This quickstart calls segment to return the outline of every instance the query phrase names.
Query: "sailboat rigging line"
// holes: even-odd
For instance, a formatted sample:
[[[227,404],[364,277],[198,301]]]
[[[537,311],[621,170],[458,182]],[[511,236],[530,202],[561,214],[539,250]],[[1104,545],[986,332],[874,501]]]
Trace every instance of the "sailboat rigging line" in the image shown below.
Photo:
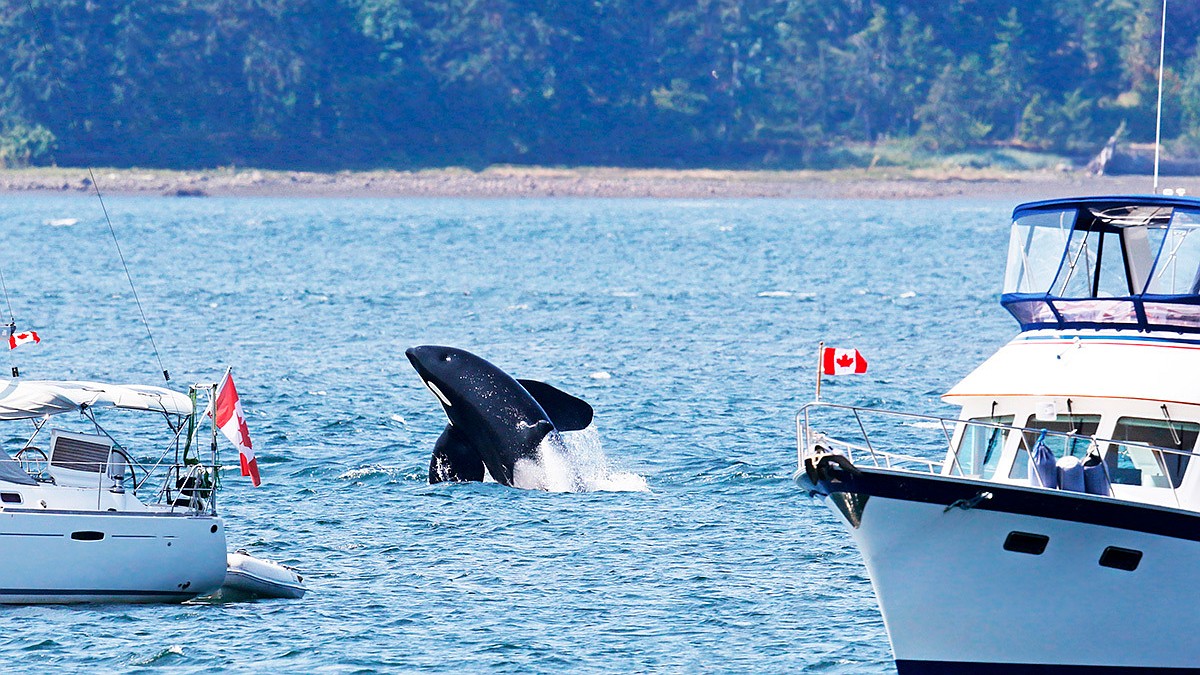
[[[1159,190],[1159,175],[1161,127],[1161,118],[1163,91],[1163,80],[1167,0],[1163,0],[1162,13],[1162,20],[1160,36],[1160,60],[1158,72],[1158,89],[1156,123],[1153,187],[1153,191],[1156,195]]]
[[[149,324],[119,243],[117,235],[106,208],[98,185],[95,179],[92,169],[88,167],[89,176],[105,217],[111,235],[141,317],[144,326],[147,332],[157,362],[165,380],[169,382],[170,378],[168,370],[164,367]]]
[[[169,382],[170,378],[168,370],[164,367],[143,308],[139,298],[113,226],[102,197],[100,189],[91,167],[88,167],[89,178],[99,201],[128,281],[130,286],[144,326],[147,332],[156,360],[165,380]],[[25,0],[34,29],[38,35],[41,45],[41,51],[49,50],[49,44],[41,22],[33,4],[33,0]],[[13,376],[18,377],[17,367],[13,364]],[[65,86],[65,82],[58,76],[59,84]],[[5,296],[7,301],[8,296],[5,288]],[[13,330],[15,330],[15,321],[13,321]],[[10,316],[12,314],[10,305]]]

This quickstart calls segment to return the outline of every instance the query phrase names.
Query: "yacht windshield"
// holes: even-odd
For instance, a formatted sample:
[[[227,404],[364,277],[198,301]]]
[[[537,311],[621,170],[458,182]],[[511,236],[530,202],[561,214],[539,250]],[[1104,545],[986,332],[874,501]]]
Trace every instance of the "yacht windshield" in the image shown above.
[[[1161,241],[1157,260],[1145,290],[1146,294],[1161,295],[1192,295],[1200,293],[1200,223],[1200,213],[1178,210],[1167,228],[1159,226],[1160,233],[1156,233]]]
[[[1070,239],[1076,216],[1076,208],[1058,211],[1038,212],[1017,219],[1014,223],[1011,234],[1004,288],[1004,293],[1044,293],[1050,290]]]
[[[1145,328],[1166,327],[1200,331],[1200,208],[1175,204],[1098,201],[1075,203],[1058,208],[1019,210],[1012,227],[1002,302],[1025,328],[1072,325],[1097,327],[1111,325]]]

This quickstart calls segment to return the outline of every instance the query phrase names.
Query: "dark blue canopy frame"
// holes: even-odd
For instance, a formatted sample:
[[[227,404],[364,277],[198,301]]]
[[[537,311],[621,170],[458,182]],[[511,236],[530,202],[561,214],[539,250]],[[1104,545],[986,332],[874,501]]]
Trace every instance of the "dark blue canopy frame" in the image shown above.
[[[1142,331],[1163,330],[1200,334],[1200,293],[1167,295],[1139,293],[1115,297],[1060,297],[1047,291],[1039,293],[1002,293],[1001,303],[1020,323],[1022,330],[1046,328],[1125,329]],[[1043,211],[1060,211],[1075,209],[1076,215],[1071,230],[1114,231],[1120,229],[1104,223],[1102,219],[1091,215],[1093,211],[1104,211],[1126,207],[1177,208],[1200,212],[1200,199],[1181,196],[1139,195],[1114,195],[1037,201],[1018,205],[1013,212],[1013,220]],[[1131,307],[1133,312],[1116,312],[1112,317],[1093,318],[1098,307],[1120,307],[1124,305]],[[1072,316],[1071,309],[1090,306],[1092,318],[1082,319]],[[1068,255],[1069,243],[1062,255]]]

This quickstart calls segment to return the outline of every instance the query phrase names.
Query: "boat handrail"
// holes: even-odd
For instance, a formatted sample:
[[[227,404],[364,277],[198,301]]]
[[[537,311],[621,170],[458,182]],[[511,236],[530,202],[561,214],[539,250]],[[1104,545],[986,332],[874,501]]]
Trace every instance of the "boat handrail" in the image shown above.
[[[1097,447],[1103,445],[1133,446],[1160,453],[1190,457],[1198,456],[1197,452],[1151,445],[1145,442],[1104,438],[1098,436],[1055,431],[1032,427],[1024,427],[980,420],[971,420],[844,404],[816,401],[802,406],[796,415],[798,466],[802,469],[806,458],[822,454],[818,447],[827,452],[830,448],[821,445],[821,441],[845,449],[847,458],[855,462],[854,452],[869,456],[875,467],[895,469],[895,464],[924,464],[928,473],[939,473],[948,457],[957,464],[957,453],[953,452],[953,440],[957,426],[988,428],[1021,433],[1020,443],[1028,450],[1027,436],[1042,434],[1087,442],[1090,446]],[[879,449],[870,440],[870,435],[862,418],[863,413],[934,423],[942,430],[946,444],[939,458],[927,458]],[[830,437],[810,429],[809,412],[817,408],[840,410],[853,414],[862,435],[862,445]]]
[[[216,490],[216,478],[221,467],[210,464],[195,463],[186,465],[174,464],[167,467],[167,475],[156,495],[155,503],[176,508],[182,508],[190,512],[215,514],[215,505],[214,494]]]

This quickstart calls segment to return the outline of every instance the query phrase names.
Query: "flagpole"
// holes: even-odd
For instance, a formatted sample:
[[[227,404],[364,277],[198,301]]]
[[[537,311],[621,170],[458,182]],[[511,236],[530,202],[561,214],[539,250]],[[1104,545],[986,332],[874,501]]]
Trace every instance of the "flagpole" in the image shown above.
[[[217,417],[217,398],[219,385],[213,384],[209,390],[209,406],[211,410],[211,454],[213,481],[213,489],[210,496],[210,505],[214,514],[216,514],[217,505],[216,501],[217,491],[221,477],[221,467],[219,457]],[[223,384],[231,373],[232,367],[230,366],[221,382]]]
[[[20,377],[19,369],[16,363],[11,340],[16,330],[15,318],[12,318],[10,323],[4,327],[3,333],[7,333],[9,340],[9,352],[12,377],[15,379]]]
[[[818,357],[817,370],[816,389],[814,401],[819,403],[821,389],[823,369],[824,341],[820,341],[818,347]]]

